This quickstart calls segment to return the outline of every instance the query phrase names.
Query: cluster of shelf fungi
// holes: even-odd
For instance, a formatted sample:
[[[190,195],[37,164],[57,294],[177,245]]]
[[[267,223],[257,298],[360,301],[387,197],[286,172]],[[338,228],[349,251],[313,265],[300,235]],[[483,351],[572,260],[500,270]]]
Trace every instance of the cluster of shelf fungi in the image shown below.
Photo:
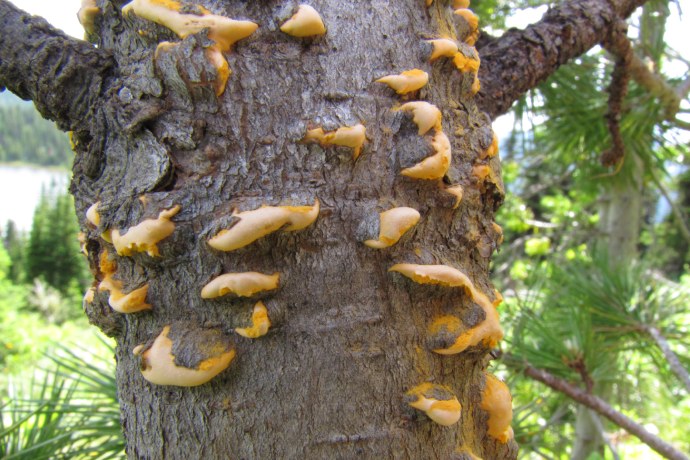
[[[174,323],[164,326],[158,337],[132,350],[141,359],[142,376],[153,384],[189,387],[204,384],[230,366],[236,354],[232,340],[219,330],[204,328],[195,331],[183,330],[192,326]],[[107,292],[109,306],[118,313],[131,314],[154,308],[147,301],[148,283],[131,290],[116,278],[117,262],[112,252],[123,258],[142,251],[152,258],[160,257],[157,245],[175,232],[174,216],[180,211],[180,205],[161,210],[156,219],[147,219],[126,230],[102,227],[98,201],[85,213],[90,229],[113,248],[104,248],[99,256],[100,281],[85,294],[84,302],[93,302],[96,290]],[[483,310],[485,317],[479,324],[467,330],[460,318],[449,315],[433,318],[428,327],[429,343],[440,344],[430,351],[441,355],[459,354],[476,345],[494,349],[503,337],[496,308],[502,300],[497,291],[492,302],[462,271],[447,265],[424,265],[398,262],[387,270],[408,278],[414,283],[435,285],[451,289],[463,289],[467,296]],[[244,20],[240,21],[213,14],[202,6],[191,7],[169,0],[133,0],[122,8],[123,15],[135,15],[168,28],[181,38],[206,30],[213,44],[206,49],[206,58],[216,68],[215,94],[221,96],[231,72],[224,56],[235,42],[251,35],[259,27],[256,23]],[[312,203],[299,206],[264,206],[254,209],[234,212],[232,224],[206,241],[216,251],[233,251],[248,246],[270,233],[299,231],[312,225],[318,219],[320,204],[316,197]],[[443,128],[441,111],[433,104],[422,100],[406,102],[392,109],[410,115],[419,135],[428,141],[433,153],[413,166],[401,170],[399,174],[418,180],[443,182],[452,160],[451,143]],[[476,94],[481,87],[477,76],[480,61],[474,45],[479,33],[477,16],[469,9],[469,0],[453,0],[454,14],[462,18],[465,24],[462,41],[447,36],[427,41],[431,46],[430,63],[443,59],[451,60],[458,71],[472,76],[471,93]],[[444,426],[455,425],[461,418],[461,405],[453,391],[447,386],[425,382],[413,386],[404,393],[403,400],[412,407],[424,412],[433,421]],[[280,273],[239,272],[222,274],[209,281],[199,292],[202,299],[224,297],[250,297],[280,288]],[[480,408],[488,413],[488,434],[502,444],[513,438],[511,398],[507,386],[493,375],[486,372]],[[395,244],[423,218],[418,211],[410,207],[395,207],[379,213],[379,236],[362,242],[371,249],[384,250]],[[320,127],[307,130],[301,142],[352,148],[354,161],[358,158],[367,139],[364,123],[328,131]],[[319,13],[311,6],[301,4],[292,17],[280,27],[280,31],[295,37],[308,37],[326,34],[326,27]],[[400,73],[381,77],[376,82],[387,85],[400,96],[413,95],[429,82],[428,72],[415,68]],[[235,333],[250,339],[258,339],[269,332],[271,324],[266,306],[259,300],[253,307],[250,326],[236,328]],[[472,170],[475,177],[483,181],[493,173],[485,162],[499,153],[495,134],[491,145],[479,157]],[[88,33],[93,33],[95,19],[100,12],[94,0],[84,0],[78,17]],[[203,357],[195,356],[195,350],[184,350],[184,336],[191,333],[203,336],[207,351]],[[463,195],[462,185],[442,185],[445,192],[454,196],[454,209],[460,205]],[[177,44],[164,41],[158,45],[155,56],[174,48]],[[434,0],[426,0],[427,6],[431,6]],[[501,228],[494,224],[499,235]]]

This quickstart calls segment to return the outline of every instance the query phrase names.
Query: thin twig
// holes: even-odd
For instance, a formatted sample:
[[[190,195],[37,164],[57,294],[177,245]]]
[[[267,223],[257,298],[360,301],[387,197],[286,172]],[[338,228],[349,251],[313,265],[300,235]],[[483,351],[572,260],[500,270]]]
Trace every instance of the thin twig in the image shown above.
[[[671,348],[669,344],[661,332],[656,328],[652,326],[645,326],[644,329],[655,342],[664,355],[671,369],[682,383],[689,394],[690,392],[690,375]]]
[[[690,229],[687,225],[687,218],[683,210],[679,208],[677,204],[671,197],[668,191],[661,181],[654,172],[654,168],[648,168],[653,181],[659,189],[661,193],[667,201],[676,220],[680,231],[685,240],[690,244]]]
[[[635,436],[665,458],[672,460],[690,460],[687,456],[670,444],[647,430],[641,425],[613,408],[606,401],[586,392],[574,385],[543,370],[526,365],[523,370],[525,375],[546,385],[553,389],[562,393],[574,400],[598,413]]]

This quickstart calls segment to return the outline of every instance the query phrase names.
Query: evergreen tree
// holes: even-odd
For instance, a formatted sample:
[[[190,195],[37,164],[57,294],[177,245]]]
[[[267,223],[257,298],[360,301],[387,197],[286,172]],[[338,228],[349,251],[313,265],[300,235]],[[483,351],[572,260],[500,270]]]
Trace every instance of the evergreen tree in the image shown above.
[[[85,283],[86,268],[79,251],[79,245],[77,239],[78,229],[73,209],[72,198],[66,193],[51,194],[44,190],[34,214],[34,218],[28,244],[26,264],[26,280],[42,279],[65,295],[76,285],[82,287]]]
[[[10,266],[8,270],[7,277],[10,281],[16,284],[22,282],[24,277],[25,263],[26,239],[25,234],[18,229],[14,221],[8,220],[3,236],[3,244],[6,251],[10,258],[11,262]]]

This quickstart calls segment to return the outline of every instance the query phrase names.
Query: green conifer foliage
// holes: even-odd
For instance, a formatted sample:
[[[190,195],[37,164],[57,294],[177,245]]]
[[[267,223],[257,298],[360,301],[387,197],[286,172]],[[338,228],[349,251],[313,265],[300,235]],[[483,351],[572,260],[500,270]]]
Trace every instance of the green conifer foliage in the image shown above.
[[[63,294],[73,293],[76,287],[79,292],[86,285],[86,267],[80,252],[79,244],[77,238],[78,228],[74,213],[72,198],[65,192],[57,193],[52,196],[44,191],[35,212],[26,253],[26,280],[30,281],[40,277]]]

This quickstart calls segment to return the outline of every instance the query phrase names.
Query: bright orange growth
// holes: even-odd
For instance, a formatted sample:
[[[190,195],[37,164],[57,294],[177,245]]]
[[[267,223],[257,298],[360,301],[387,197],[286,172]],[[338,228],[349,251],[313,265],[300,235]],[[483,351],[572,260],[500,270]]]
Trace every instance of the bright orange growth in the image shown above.
[[[314,206],[264,206],[254,210],[241,212],[234,212],[232,216],[240,220],[232,226],[231,228],[222,230],[208,241],[209,245],[215,249],[223,251],[232,251],[244,247],[269,234],[280,230],[288,232],[301,230],[312,224],[317,218],[320,207],[319,201],[315,200]]]
[[[403,104],[398,110],[405,112],[411,112],[413,116],[413,121],[418,127],[418,133],[420,136],[425,134],[432,129],[436,131],[442,131],[442,115],[440,110],[434,105],[424,101],[414,101]]]
[[[302,4],[294,15],[280,27],[280,30],[287,34],[297,37],[304,37],[318,35],[322,35],[326,33],[326,29],[322,19],[318,12],[312,7],[308,5]]]
[[[449,169],[451,161],[451,146],[448,137],[441,131],[437,131],[433,137],[432,144],[435,154],[431,155],[412,167],[403,169],[400,174],[408,177],[427,180],[434,180],[443,178]]]
[[[412,208],[406,207],[399,207],[380,213],[380,227],[378,240],[368,240],[363,243],[372,248],[382,249],[392,246],[398,242],[402,236],[414,226],[420,220],[420,215],[418,211]]]
[[[488,434],[502,443],[506,443],[515,436],[511,427],[512,417],[512,399],[507,385],[492,374],[485,373],[485,387],[482,394],[481,409],[489,413],[488,428]]]
[[[209,357],[201,362],[196,369],[189,368],[175,364],[175,357],[172,353],[173,342],[168,336],[171,326],[165,326],[150,348],[142,352],[142,346],[134,348],[134,355],[141,355],[142,375],[146,380],[158,385],[167,385],[188,387],[200,385],[209,381],[229,366],[236,354],[233,348],[219,343],[208,346]]]
[[[395,90],[399,94],[406,94],[420,89],[428,83],[429,77],[427,73],[419,69],[412,69],[396,75],[390,75],[377,79],[376,82],[387,84],[391,88]]]
[[[358,124],[351,126],[341,127],[334,131],[326,132],[321,127],[308,130],[305,136],[302,140],[305,142],[316,142],[325,147],[333,145],[349,147],[354,149],[353,154],[353,159],[357,160],[361,152],[362,147],[366,139],[366,130],[363,124]]]
[[[495,133],[492,133],[492,141],[489,147],[483,153],[480,157],[480,159],[491,158],[495,157],[499,152],[498,138],[497,137]]]
[[[416,398],[408,403],[411,407],[424,411],[431,420],[443,426],[449,426],[458,422],[461,415],[461,406],[455,395],[451,389],[442,385],[427,383],[423,383],[409,390],[406,394],[407,399]]]
[[[98,291],[109,291],[109,305],[116,311],[120,313],[133,313],[151,309],[151,305],[146,303],[146,298],[148,290],[148,284],[145,285],[126,294],[122,292],[123,286],[123,282],[114,278],[117,267],[117,262],[110,260],[106,249],[100,255],[99,269],[103,277],[98,287]]]
[[[218,276],[205,285],[201,292],[201,297],[205,299],[215,298],[229,294],[233,294],[242,297],[249,297],[259,292],[277,289],[279,285],[279,273],[268,275],[256,272],[244,272],[240,273],[229,273]]]
[[[227,80],[230,74],[227,63],[222,53],[228,52],[234,43],[251,35],[259,27],[256,23],[249,21],[239,21],[213,14],[204,7],[196,5],[197,14],[180,13],[182,4],[176,1],[168,0],[133,0],[122,8],[124,15],[132,12],[138,16],[161,25],[173,31],[181,38],[200,32],[208,28],[208,36],[215,44],[207,48],[207,58],[216,69],[217,81],[214,86],[216,95],[220,96],[224,91]]]
[[[448,38],[439,38],[441,39],[427,40],[433,47],[432,53],[429,59],[431,63],[442,57],[453,58],[458,51],[458,47],[457,43],[453,40]]]
[[[175,224],[169,220],[181,210],[179,205],[170,209],[161,211],[157,219],[147,219],[133,227],[129,228],[125,233],[121,235],[119,229],[112,230],[111,234],[112,242],[118,254],[128,256],[135,252],[147,252],[150,256],[155,257],[160,256],[157,243],[171,235],[174,232]]]
[[[457,209],[462,201],[463,196],[464,194],[464,190],[462,186],[460,185],[456,185],[454,186],[450,186],[445,189],[445,191],[455,196],[456,198],[455,202],[453,206],[453,209]]]
[[[418,283],[438,285],[449,287],[462,287],[472,300],[481,307],[485,314],[485,320],[473,328],[464,331],[464,326],[460,320],[451,316],[438,317],[429,327],[429,333],[432,337],[436,337],[440,334],[451,334],[456,337],[455,342],[449,347],[441,349],[433,349],[436,354],[456,354],[481,343],[490,348],[494,348],[503,337],[503,332],[499,323],[498,313],[493,305],[485,295],[477,289],[467,275],[452,267],[444,265],[395,264],[388,270],[398,272]]]
[[[253,309],[252,318],[252,326],[247,328],[236,328],[235,332],[244,337],[254,339],[266,335],[271,325],[267,309],[263,302],[260,301],[256,303]]]

